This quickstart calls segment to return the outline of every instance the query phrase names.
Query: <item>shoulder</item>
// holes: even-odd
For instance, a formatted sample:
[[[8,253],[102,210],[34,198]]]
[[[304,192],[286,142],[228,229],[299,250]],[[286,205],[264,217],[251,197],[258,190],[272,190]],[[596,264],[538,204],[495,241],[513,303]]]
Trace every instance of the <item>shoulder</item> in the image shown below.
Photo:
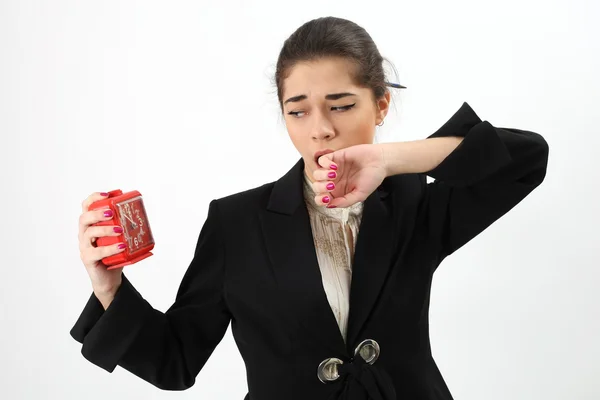
[[[213,200],[222,216],[236,217],[240,215],[245,215],[266,207],[271,193],[276,181],[273,181],[256,187],[245,190],[222,197]]]

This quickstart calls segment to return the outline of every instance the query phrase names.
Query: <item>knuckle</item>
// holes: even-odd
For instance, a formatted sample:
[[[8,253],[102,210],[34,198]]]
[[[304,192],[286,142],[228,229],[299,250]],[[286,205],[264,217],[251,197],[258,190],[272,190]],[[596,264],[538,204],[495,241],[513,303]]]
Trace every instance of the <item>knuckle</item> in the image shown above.
[[[87,227],[83,232],[83,238],[89,240],[92,236],[94,232],[94,227]]]
[[[86,211],[82,213],[80,217],[80,220],[83,226],[88,226],[94,223],[95,222],[93,216],[89,211]]]
[[[100,250],[100,255],[99,259],[110,256],[116,253],[116,248],[113,244],[112,246],[103,246]]]
[[[83,210],[86,211],[88,210],[89,206],[90,205],[92,201],[92,197],[90,196],[87,197],[87,198],[83,200],[82,205]]]
[[[101,192],[92,192],[87,198],[83,200],[82,204],[82,208],[84,211],[88,211],[90,206],[94,200],[101,198],[100,193]]]
[[[81,216],[79,219],[79,230],[84,232],[89,225],[86,220],[84,216]]]
[[[90,237],[97,238],[102,238],[100,237],[108,236],[108,230],[103,226],[93,226],[89,228],[88,227],[89,235]]]
[[[92,254],[91,259],[92,257],[93,261],[98,261],[105,257],[106,256],[104,253],[106,249],[104,246],[101,246],[93,248],[90,249],[90,253]]]

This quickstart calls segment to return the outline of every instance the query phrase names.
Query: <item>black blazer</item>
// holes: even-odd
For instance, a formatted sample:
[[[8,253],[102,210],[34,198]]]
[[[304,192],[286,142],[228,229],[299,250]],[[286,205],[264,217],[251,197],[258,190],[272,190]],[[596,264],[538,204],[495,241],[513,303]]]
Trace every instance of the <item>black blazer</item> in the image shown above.
[[[93,292],[70,333],[81,344],[84,358],[111,373],[118,365],[163,390],[183,390],[190,387],[231,323],[233,335],[246,366],[248,390],[245,400],[391,399],[451,399],[452,397],[431,354],[428,328],[428,313],[432,275],[442,260],[468,242],[527,196],[545,177],[549,149],[545,140],[538,133],[510,128],[497,128],[480,119],[466,102],[441,128],[428,137],[460,136],[466,139],[437,167],[426,174],[436,179],[428,185],[425,174],[408,174],[389,177],[366,199],[355,251],[347,339],[345,343],[324,292],[302,189],[303,162],[301,158],[280,180],[247,191],[211,201],[192,261],[182,280],[174,304],[164,313],[154,309],[136,290],[126,276],[113,301],[105,312]],[[316,377],[319,364],[330,357],[341,360],[336,381],[324,383]],[[380,347],[378,359],[371,365],[355,354],[356,347],[365,339],[375,340]]]

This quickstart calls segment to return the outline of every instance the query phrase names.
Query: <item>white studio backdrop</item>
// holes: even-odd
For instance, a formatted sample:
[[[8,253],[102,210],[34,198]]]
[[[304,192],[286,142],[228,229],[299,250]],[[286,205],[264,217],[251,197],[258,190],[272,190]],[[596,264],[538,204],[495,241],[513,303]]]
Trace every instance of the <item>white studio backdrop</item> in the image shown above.
[[[456,399],[591,400],[600,399],[600,299],[599,224],[600,133],[598,129],[600,52],[599,3],[591,0],[481,2],[477,0],[301,2],[105,1],[101,2],[2,0],[0,4],[0,157],[2,223],[1,359],[0,397],[8,399],[242,399],[247,390],[244,364],[229,330],[190,390],[179,392],[161,391],[118,366],[112,375],[85,360],[69,332],[91,293],[90,281],[79,258],[77,232],[81,201],[92,191],[141,190],[157,243],[154,256],[124,271],[135,286],[156,310],[167,311],[191,258],[210,200],[270,182],[284,174],[298,159],[280,116],[272,77],[277,56],[285,38],[306,20],[329,15],[351,19],[366,28],[382,52],[395,66],[405,90],[394,94],[394,108],[380,131],[380,141],[420,140],[438,129],[466,100],[481,118],[499,127],[513,127],[542,133],[551,147],[546,181],[512,211],[444,262],[434,277],[431,310],[431,339],[435,359]]]

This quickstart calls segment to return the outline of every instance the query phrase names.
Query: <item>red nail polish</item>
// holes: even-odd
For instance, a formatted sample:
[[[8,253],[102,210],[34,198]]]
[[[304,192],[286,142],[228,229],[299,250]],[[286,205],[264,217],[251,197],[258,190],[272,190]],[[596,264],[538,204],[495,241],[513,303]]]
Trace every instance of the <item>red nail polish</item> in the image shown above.
[[[335,208],[338,206],[332,205],[329,205],[325,207],[329,208]]]
[[[326,185],[326,187],[328,190],[332,190],[335,189],[335,185],[334,183],[330,183]]]
[[[332,179],[336,178],[337,174],[335,171],[332,171],[328,173],[328,177]]]
[[[118,249],[124,249],[126,248],[126,244],[122,243],[118,245]]]
[[[100,195],[105,197],[109,195],[108,194],[107,192],[101,192]]]
[[[113,215],[113,214],[112,210],[106,210],[103,215],[105,216],[103,217],[112,217]]]
[[[330,165],[330,169],[335,170],[339,169],[338,168],[336,165],[332,164]]]
[[[114,227],[113,229],[115,233],[123,233],[123,228],[119,227]]]
[[[328,196],[324,196],[322,200],[324,203],[329,203],[330,199]]]

